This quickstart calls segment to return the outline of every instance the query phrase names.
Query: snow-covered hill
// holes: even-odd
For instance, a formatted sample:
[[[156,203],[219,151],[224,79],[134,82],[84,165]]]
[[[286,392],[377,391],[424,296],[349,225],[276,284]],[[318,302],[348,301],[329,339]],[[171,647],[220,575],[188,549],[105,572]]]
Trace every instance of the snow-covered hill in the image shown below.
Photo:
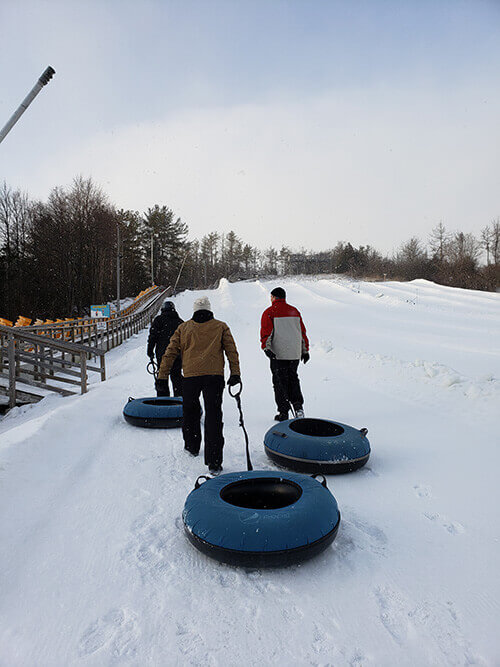
[[[499,665],[499,507],[500,295],[449,288],[422,281],[407,283],[366,283],[335,279],[288,279],[270,283],[224,283],[214,292],[184,292],[175,299],[181,317],[190,318],[193,299],[208,294],[216,317],[229,323],[240,350],[244,388],[242,399],[255,468],[272,468],[263,451],[262,440],[275,412],[268,364],[258,345],[260,313],[269,303],[269,290],[281,283],[303,315],[312,345],[310,362],[300,367],[306,415],[330,418],[368,429],[373,453],[366,467],[353,474],[327,478],[342,513],[342,523],[334,545],[312,561],[287,569],[267,571],[236,569],[207,559],[189,544],[182,530],[181,510],[197,476],[205,472],[202,460],[184,456],[180,431],[139,430],[125,423],[120,412],[129,396],[153,395],[151,379],[146,372],[146,330],[108,354],[109,381],[93,385],[87,396],[70,398],[49,397],[34,407],[13,410],[0,423],[0,666],[135,665]],[[244,444],[234,401],[226,394],[224,408],[226,442],[224,471],[245,470]]]

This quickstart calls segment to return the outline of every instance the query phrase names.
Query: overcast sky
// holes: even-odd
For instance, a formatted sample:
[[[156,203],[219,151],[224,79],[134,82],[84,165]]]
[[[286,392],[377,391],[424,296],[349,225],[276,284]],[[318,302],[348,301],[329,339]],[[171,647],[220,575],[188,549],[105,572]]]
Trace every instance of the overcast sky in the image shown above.
[[[7,121],[49,63],[57,72],[0,146],[0,180],[44,200],[53,186],[70,184],[75,175],[92,176],[118,207],[143,211],[157,203],[167,205],[189,225],[191,238],[213,231],[234,231],[246,241],[263,248],[273,245],[319,249],[333,247],[339,240],[371,245],[387,253],[415,234],[424,240],[440,220],[448,229],[477,233],[500,214],[500,0],[156,0],[74,0],[56,1],[0,0],[0,128]]]

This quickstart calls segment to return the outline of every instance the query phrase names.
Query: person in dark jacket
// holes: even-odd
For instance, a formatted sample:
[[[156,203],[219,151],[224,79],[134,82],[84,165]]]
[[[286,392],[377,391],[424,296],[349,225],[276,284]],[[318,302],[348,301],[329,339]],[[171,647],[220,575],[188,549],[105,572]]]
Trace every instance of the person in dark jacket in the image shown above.
[[[172,301],[165,301],[162,306],[160,315],[155,318],[152,323],[148,339],[147,355],[153,362],[155,354],[158,366],[160,366],[163,355],[169,343],[172,336],[177,328],[183,321],[179,316]],[[173,389],[173,396],[182,396],[182,376],[181,369],[182,363],[181,358],[179,355],[173,363],[169,374]],[[157,396],[170,396],[169,382],[168,377],[156,380],[155,384],[157,392]]]
[[[201,428],[200,423],[201,409],[199,397],[203,394],[205,413],[204,436],[204,450],[205,462],[212,474],[217,475],[222,471],[223,451],[224,446],[222,412],[222,401],[224,386],[224,356],[227,357],[230,369],[229,386],[233,386],[241,382],[240,376],[239,355],[229,327],[225,322],[214,319],[210,303],[207,297],[202,297],[194,301],[193,317],[178,327],[171,340],[160,365],[159,378],[167,378],[174,361],[180,353],[182,357],[183,383],[183,436],[185,449],[194,456],[198,455],[201,443]]]
[[[297,309],[286,302],[286,293],[283,288],[277,287],[270,292],[271,306],[264,311],[261,320],[261,346],[270,362],[275,398],[278,410],[275,420],[280,421],[287,420],[291,404],[296,417],[304,418],[303,403],[303,397],[297,372],[300,359],[306,364],[309,359],[309,343],[306,333],[306,329],[300,313]]]

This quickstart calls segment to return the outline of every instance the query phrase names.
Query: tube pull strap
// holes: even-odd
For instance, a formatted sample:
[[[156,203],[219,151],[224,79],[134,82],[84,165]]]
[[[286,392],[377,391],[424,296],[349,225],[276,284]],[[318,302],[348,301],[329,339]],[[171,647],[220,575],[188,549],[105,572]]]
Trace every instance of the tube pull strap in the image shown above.
[[[229,395],[235,398],[239,412],[239,424],[242,428],[244,433],[246,448],[247,470],[252,472],[253,468],[251,461],[249,450],[249,440],[247,432],[244,424],[244,420],[242,411],[240,395],[242,391],[242,382],[240,381],[239,385],[239,389],[234,395],[231,391],[231,386],[228,386]]]

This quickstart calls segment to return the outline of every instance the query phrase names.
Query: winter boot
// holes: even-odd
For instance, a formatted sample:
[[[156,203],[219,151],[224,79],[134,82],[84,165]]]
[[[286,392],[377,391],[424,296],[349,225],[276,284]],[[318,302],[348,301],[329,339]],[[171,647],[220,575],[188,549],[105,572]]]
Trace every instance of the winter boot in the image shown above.
[[[288,420],[288,410],[285,414],[285,412],[279,412],[279,413],[275,415],[274,420],[279,422],[283,421]]]

